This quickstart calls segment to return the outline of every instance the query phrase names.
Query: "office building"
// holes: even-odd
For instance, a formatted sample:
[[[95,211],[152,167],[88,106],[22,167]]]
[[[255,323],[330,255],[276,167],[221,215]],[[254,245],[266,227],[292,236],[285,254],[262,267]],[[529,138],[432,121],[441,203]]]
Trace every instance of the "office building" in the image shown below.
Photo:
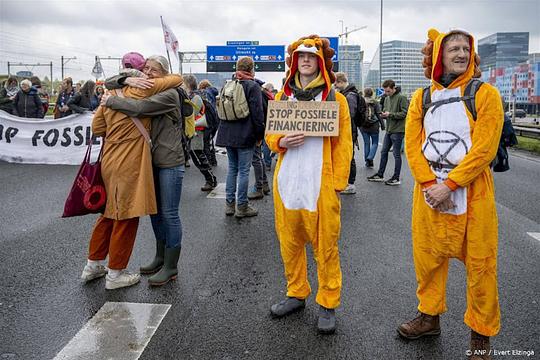
[[[491,69],[516,66],[518,64],[527,62],[529,55],[529,32],[499,32],[478,40],[478,53],[481,59],[480,70],[487,71]]]
[[[360,91],[363,89],[362,74],[363,52],[360,45],[339,45],[339,71],[346,73],[349,81],[349,83],[354,83],[357,89]]]
[[[382,67],[380,63],[379,55],[381,50],[379,47],[374,56],[367,74],[365,86],[368,87],[377,88],[381,86],[381,82],[387,79],[391,79],[395,81],[397,86],[401,86],[402,92],[407,96],[411,95],[416,89],[424,87],[431,83],[424,75],[424,71],[422,65],[423,56],[421,50],[424,44],[416,42],[394,40],[382,44]]]

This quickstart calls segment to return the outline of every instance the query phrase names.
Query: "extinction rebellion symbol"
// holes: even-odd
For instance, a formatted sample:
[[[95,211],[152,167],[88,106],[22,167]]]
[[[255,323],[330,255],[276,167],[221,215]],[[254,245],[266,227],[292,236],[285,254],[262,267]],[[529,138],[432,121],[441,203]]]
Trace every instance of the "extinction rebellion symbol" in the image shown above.
[[[444,131],[437,131],[430,133],[422,151],[425,153],[428,148],[432,148],[438,156],[438,160],[436,162],[437,167],[441,170],[444,168],[451,169],[458,165],[453,163],[448,158],[450,153],[453,151],[458,151],[464,155],[466,155],[469,151],[467,144],[462,138],[453,132],[442,130]],[[459,159],[461,156],[457,156]]]

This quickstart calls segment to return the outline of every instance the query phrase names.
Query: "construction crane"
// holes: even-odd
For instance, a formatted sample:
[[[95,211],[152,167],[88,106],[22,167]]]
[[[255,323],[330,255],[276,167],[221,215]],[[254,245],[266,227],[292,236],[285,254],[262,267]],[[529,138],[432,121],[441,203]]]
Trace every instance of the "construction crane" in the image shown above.
[[[348,43],[348,36],[349,34],[357,31],[362,30],[367,28],[367,26],[362,26],[348,31],[348,27],[345,27],[345,31],[338,35],[341,40],[343,36],[344,38],[345,36],[345,45],[349,44]],[[342,30],[343,32],[343,29]]]

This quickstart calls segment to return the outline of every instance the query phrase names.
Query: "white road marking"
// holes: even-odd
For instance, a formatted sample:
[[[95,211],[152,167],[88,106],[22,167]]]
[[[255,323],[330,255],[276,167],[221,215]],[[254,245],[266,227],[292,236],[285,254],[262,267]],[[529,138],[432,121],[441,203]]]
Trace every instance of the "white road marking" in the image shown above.
[[[118,302],[106,302],[101,308],[57,355],[53,360],[82,359],[110,359],[137,360],[144,350],[171,306],[167,304],[149,304]]]
[[[225,183],[218,183],[218,184],[207,196],[207,198],[212,199],[224,199],[226,198],[226,194]]]
[[[535,239],[539,241],[540,241],[540,233],[530,232],[526,233]]]

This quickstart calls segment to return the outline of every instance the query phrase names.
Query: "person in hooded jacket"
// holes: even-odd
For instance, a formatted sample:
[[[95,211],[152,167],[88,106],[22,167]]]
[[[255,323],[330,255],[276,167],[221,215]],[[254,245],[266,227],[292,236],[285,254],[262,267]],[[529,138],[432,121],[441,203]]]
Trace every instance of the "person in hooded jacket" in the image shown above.
[[[339,104],[338,117],[339,135],[334,137],[308,137],[303,134],[291,134],[287,135],[269,134],[265,138],[271,150],[279,154],[274,176],[273,191],[276,231],[278,236],[287,284],[286,298],[271,306],[271,314],[275,317],[282,317],[304,308],[306,299],[311,293],[307,272],[306,244],[311,242],[316,263],[319,286],[316,301],[319,305],[317,328],[321,334],[332,334],[336,328],[335,309],[340,305],[342,281],[338,243],[340,232],[340,192],[347,187],[352,155],[351,119],[346,98],[331,87],[336,78],[332,71],[334,50],[330,46],[329,40],[315,35],[301,38],[288,46],[286,63],[289,68],[283,89],[276,96],[276,101],[335,101]]]
[[[348,82],[347,75],[343,72],[338,72],[336,75],[336,81],[334,85],[338,91],[346,97],[349,107],[349,111],[351,119],[352,138],[353,144],[358,144],[358,129],[362,126],[365,121],[366,109],[366,103],[364,99],[358,91],[355,85]],[[355,184],[356,177],[356,163],[354,157],[354,145],[353,148],[353,154],[351,159],[350,172],[347,188],[340,194],[356,194]],[[358,112],[360,115],[356,116]]]
[[[431,86],[424,91],[430,91],[432,104],[439,103],[427,109],[423,108],[424,89],[419,89],[414,93],[406,121],[405,150],[410,168],[415,181],[412,210],[412,233],[413,253],[417,282],[418,316],[398,327],[399,334],[408,339],[417,339],[424,336],[440,334],[439,316],[447,311],[446,296],[446,286],[450,258],[456,258],[464,263],[467,277],[467,308],[463,320],[471,330],[470,349],[471,359],[489,359],[490,337],[497,335],[500,329],[500,314],[497,284],[497,260],[498,226],[493,177],[490,164],[496,155],[503,126],[504,115],[499,93],[496,88],[483,82],[475,94],[474,102],[477,115],[475,119],[469,111],[462,97],[469,83],[481,75],[479,68],[480,59],[475,53],[473,36],[463,31],[454,30],[446,34],[430,28],[426,45],[423,49],[425,74],[431,81]]]
[[[5,82],[0,91],[0,109],[9,113],[13,115],[13,101],[15,97],[19,90],[17,77],[10,76]]]
[[[43,118],[44,116],[43,108],[41,100],[39,97],[37,89],[33,87],[30,80],[23,80],[21,83],[21,88],[14,98],[13,103],[13,115],[26,118]]]

